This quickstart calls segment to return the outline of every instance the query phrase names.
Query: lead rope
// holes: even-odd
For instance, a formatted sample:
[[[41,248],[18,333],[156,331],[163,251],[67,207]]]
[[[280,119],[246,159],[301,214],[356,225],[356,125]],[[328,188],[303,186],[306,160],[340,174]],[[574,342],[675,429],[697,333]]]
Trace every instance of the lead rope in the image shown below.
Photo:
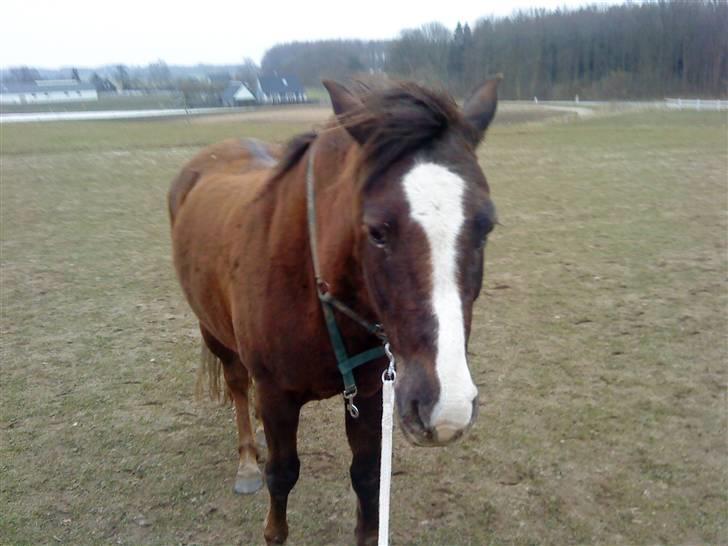
[[[389,365],[382,375],[382,395],[383,407],[381,429],[382,433],[381,448],[380,471],[379,506],[379,519],[378,546],[389,546],[389,523],[391,482],[393,417],[395,392],[394,385],[396,377],[395,361],[388,342],[383,348],[389,360]]]

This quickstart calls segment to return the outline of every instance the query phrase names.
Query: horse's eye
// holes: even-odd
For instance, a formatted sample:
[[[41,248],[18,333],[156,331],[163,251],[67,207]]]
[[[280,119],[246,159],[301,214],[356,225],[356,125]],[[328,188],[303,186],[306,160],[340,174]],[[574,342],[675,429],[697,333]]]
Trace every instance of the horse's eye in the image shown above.
[[[382,226],[368,226],[369,239],[372,244],[380,248],[386,246],[387,242],[386,231],[386,225]]]
[[[473,230],[477,248],[480,249],[484,247],[486,243],[488,234],[494,229],[494,223],[488,211],[483,211],[475,216],[473,220]]]

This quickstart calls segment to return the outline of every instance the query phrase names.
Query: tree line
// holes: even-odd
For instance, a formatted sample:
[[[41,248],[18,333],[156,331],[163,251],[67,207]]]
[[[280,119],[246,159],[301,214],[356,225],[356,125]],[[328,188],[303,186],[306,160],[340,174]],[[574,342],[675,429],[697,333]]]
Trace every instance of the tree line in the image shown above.
[[[383,73],[396,78],[412,79],[446,88],[457,95],[462,95],[490,75],[500,72],[506,75],[500,91],[503,97],[517,99],[566,99],[578,95],[583,98],[610,99],[663,97],[672,94],[703,96],[725,96],[728,92],[728,3],[724,0],[660,0],[638,4],[630,3],[611,7],[589,6],[574,10],[533,10],[508,17],[480,19],[473,27],[458,24],[453,32],[438,22],[402,31],[398,38],[389,42],[325,41],[276,45],[265,54],[261,66],[262,72],[295,73],[306,85],[315,85],[323,78],[348,79],[374,73]]]
[[[328,40],[309,42],[296,42],[277,45],[266,51],[261,63],[261,72],[265,74],[294,74],[306,86],[320,86],[322,78],[341,80],[347,79],[356,74],[382,72],[385,68],[385,64],[388,42],[382,41],[340,40]]]
[[[323,77],[340,80],[363,79],[375,75],[416,80],[462,96],[488,77],[501,72],[505,77],[499,91],[505,99],[573,99],[576,94],[584,99],[660,98],[671,95],[716,97],[728,95],[728,0],[651,0],[608,7],[594,5],[574,10],[532,10],[501,18],[483,18],[471,26],[458,24],[453,31],[436,22],[403,31],[392,41],[332,40],[279,44],[266,51],[260,66],[247,58],[239,65],[218,66],[200,65],[194,67],[168,66],[162,59],[145,67],[111,66],[84,76],[101,91],[129,91],[182,93],[186,104],[214,105],[221,102],[222,91],[231,79],[243,81],[253,89],[258,75],[295,75],[308,87],[318,87]],[[0,73],[4,81],[33,81],[42,78],[37,69],[18,67]],[[79,71],[72,70],[72,77],[80,80]]]

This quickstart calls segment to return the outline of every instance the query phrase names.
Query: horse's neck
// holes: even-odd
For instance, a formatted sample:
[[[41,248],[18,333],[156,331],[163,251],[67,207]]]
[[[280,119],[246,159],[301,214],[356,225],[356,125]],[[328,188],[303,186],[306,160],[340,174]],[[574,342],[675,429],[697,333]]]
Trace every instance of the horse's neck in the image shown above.
[[[347,141],[336,140],[332,142],[324,140],[308,152],[314,154],[315,167],[314,178],[316,189],[317,234],[319,258],[322,277],[329,285],[334,295],[364,310],[368,307],[357,250],[358,212],[358,197],[355,186],[355,173],[353,167],[358,149]]]

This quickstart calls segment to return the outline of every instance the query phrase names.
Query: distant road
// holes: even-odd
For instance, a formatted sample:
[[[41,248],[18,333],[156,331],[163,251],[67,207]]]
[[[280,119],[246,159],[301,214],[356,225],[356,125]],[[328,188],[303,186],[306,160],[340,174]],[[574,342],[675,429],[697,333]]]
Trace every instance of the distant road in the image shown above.
[[[120,119],[136,119],[147,118],[176,117],[190,115],[203,115],[236,113],[250,111],[256,109],[252,107],[221,108],[170,109],[126,110],[91,111],[63,112],[21,113],[0,113],[0,123],[23,123],[57,121],[107,120]]]

